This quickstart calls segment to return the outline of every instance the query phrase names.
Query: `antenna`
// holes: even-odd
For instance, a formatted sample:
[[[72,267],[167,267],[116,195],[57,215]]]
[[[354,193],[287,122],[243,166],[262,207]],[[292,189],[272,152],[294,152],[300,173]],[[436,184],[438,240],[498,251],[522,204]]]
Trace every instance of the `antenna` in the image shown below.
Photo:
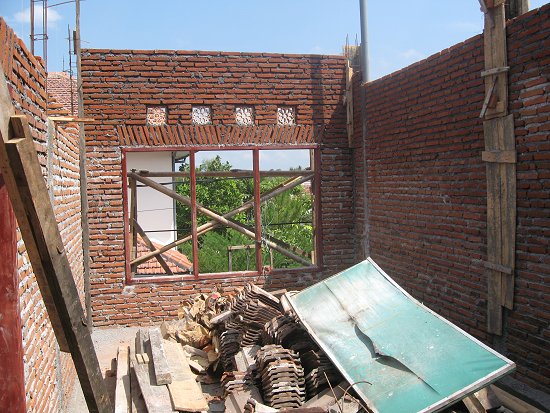
[[[48,38],[47,29],[47,11],[48,7],[47,0],[30,0],[30,24],[31,28],[30,33],[30,38],[31,52],[34,56],[35,52],[35,40],[42,40],[42,52],[45,66],[47,70],[47,42]],[[42,33],[35,33],[35,3],[42,3]]]

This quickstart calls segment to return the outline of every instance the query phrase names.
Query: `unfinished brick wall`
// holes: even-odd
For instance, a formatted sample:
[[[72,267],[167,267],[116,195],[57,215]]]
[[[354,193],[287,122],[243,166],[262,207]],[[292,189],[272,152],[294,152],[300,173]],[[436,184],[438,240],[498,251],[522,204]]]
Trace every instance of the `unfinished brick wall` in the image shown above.
[[[177,317],[178,307],[189,294],[211,290],[216,284],[228,289],[250,281],[265,284],[269,288],[300,288],[322,277],[354,263],[353,241],[351,152],[348,148],[342,99],[345,85],[343,57],[333,56],[294,55],[210,52],[104,50],[83,50],[84,103],[86,116],[93,117],[98,123],[86,125],[90,207],[92,298],[94,321],[96,325],[144,323]],[[212,107],[212,125],[235,125],[235,106],[240,105],[253,105],[257,126],[276,124],[277,107],[282,105],[296,107],[298,125],[326,125],[321,144],[321,208],[324,273],[318,274],[307,271],[279,271],[267,277],[223,277],[177,283],[137,285],[123,292],[125,272],[121,154],[121,141],[116,129],[118,125],[146,125],[146,108],[150,105],[167,106],[168,125],[190,125],[192,105],[206,105]]]
[[[83,279],[81,241],[79,185],[77,135],[73,126],[54,127],[47,119],[46,73],[42,62],[30,54],[22,40],[18,39],[11,28],[0,17],[0,42],[3,46],[0,52],[1,62],[17,114],[26,114],[30,125],[45,179],[47,183],[68,257],[78,288],[82,291]],[[17,247],[18,272],[20,279],[20,300],[24,354],[27,412],[53,412],[61,409],[75,381],[76,376],[70,355],[60,352],[23,242],[17,229],[18,242]]]
[[[516,377],[535,389],[550,392],[550,372],[548,362],[550,358],[550,305],[548,285],[550,278],[550,146],[548,138],[550,127],[549,91],[550,9],[548,5],[518,18],[508,24],[510,109],[514,116],[518,158],[517,231],[514,310],[506,313],[503,338],[489,337],[486,332],[487,274],[482,262],[486,261],[486,177],[481,155],[484,145],[482,122],[479,115],[484,97],[484,88],[480,73],[483,69],[483,38],[476,36],[400,71],[370,83],[366,88],[368,131],[366,154],[368,165],[368,219],[371,255],[383,268],[419,300],[482,340],[490,343],[518,364]]]

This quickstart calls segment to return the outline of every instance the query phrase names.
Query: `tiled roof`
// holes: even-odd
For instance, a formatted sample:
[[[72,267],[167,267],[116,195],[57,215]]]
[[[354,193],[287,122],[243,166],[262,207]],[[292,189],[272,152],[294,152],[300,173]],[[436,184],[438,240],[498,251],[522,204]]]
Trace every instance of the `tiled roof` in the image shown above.
[[[69,74],[62,72],[52,72],[47,74],[47,90],[48,94],[72,116],[76,116],[78,112],[77,84],[76,78],[70,79]],[[71,100],[73,105],[71,108]]]
[[[191,270],[193,265],[187,256],[174,249],[171,249],[161,254],[167,264],[174,274],[189,273]],[[166,273],[156,258],[152,258],[138,266],[137,271],[137,275],[165,274]],[[138,234],[138,257],[146,254],[150,252],[149,248],[146,245],[142,238]],[[162,247],[160,244],[153,242],[154,247],[158,249]]]

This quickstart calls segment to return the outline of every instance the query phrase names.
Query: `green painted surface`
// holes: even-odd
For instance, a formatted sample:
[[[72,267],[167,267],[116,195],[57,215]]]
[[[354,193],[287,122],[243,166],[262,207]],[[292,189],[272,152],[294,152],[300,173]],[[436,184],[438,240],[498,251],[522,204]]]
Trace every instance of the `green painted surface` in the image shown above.
[[[457,400],[512,370],[515,366],[510,361],[484,346],[449,322],[437,316],[402,290],[371,261],[367,260],[326,280],[306,289],[290,298],[292,304],[304,324],[351,383],[358,383],[355,387],[372,410],[381,413],[404,413],[426,411],[435,411],[447,405],[446,399]]]

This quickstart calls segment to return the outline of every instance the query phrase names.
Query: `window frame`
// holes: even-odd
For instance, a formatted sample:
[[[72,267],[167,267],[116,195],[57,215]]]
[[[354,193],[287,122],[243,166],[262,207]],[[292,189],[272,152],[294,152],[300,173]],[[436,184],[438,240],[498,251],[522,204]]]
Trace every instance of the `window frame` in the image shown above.
[[[320,144],[315,144],[295,145],[243,146],[232,145],[220,148],[219,146],[198,146],[194,145],[153,147],[121,147],[123,218],[125,270],[125,285],[205,280],[261,276],[269,274],[285,273],[289,274],[303,272],[303,270],[316,272],[323,269],[322,230],[320,184]],[[175,152],[178,151],[189,151],[191,190],[192,215],[193,270],[192,274],[157,275],[135,276],[131,270],[131,263],[129,216],[129,192],[126,154],[132,152]],[[197,219],[196,198],[196,177],[195,152],[214,152],[248,150],[252,151],[254,188],[255,241],[256,269],[252,271],[237,271],[213,273],[200,273],[198,266]],[[312,266],[292,268],[272,268],[266,273],[262,260],[260,244],[262,236],[261,229],[261,218],[260,191],[260,152],[274,150],[301,150],[312,150],[310,167],[313,174],[311,187],[313,198],[312,222],[314,227],[313,235],[314,257]]]

